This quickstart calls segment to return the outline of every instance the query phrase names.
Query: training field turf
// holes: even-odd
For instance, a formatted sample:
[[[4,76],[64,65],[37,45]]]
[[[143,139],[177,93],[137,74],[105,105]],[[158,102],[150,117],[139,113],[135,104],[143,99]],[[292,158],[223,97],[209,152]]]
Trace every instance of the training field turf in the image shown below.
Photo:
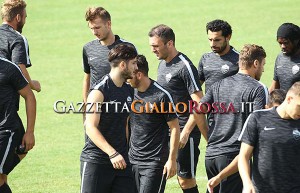
[[[80,0],[27,0],[27,22],[23,31],[29,42],[31,60],[33,65],[29,70],[31,77],[41,82],[42,92],[36,94],[38,105],[36,129],[36,146],[9,176],[9,183],[14,193],[77,193],[80,189],[80,165],[79,158],[84,142],[84,137],[81,114],[58,114],[53,111],[53,103],[58,100],[65,100],[67,105],[81,101],[82,80],[83,76],[82,63],[82,46],[94,38],[88,27],[84,17],[86,8],[90,6],[102,6],[108,10],[112,17],[113,32],[136,45],[140,53],[146,56],[150,65],[150,76],[156,80],[156,71],[158,62],[155,55],[151,53],[147,35],[151,27],[161,23],[169,25],[176,33],[176,48],[185,54],[198,66],[198,62],[202,54],[210,50],[205,29],[206,22],[219,18],[229,22],[233,29],[231,44],[239,51],[245,43],[254,43],[263,46],[267,53],[265,71],[262,77],[262,82],[269,86],[272,80],[275,57],[281,51],[276,41],[276,30],[283,22],[290,22],[300,25],[300,15],[299,0],[289,0],[243,1],[233,0],[229,1],[191,0],[186,1],[154,0],[150,1],[140,0],[123,1],[119,0],[102,1]],[[197,175],[197,181],[200,192],[204,193],[207,180],[204,168],[205,143],[201,141],[201,155],[198,166]],[[177,183],[176,176],[167,182],[166,193],[181,192]],[[25,124],[24,107],[22,103],[19,110]]]

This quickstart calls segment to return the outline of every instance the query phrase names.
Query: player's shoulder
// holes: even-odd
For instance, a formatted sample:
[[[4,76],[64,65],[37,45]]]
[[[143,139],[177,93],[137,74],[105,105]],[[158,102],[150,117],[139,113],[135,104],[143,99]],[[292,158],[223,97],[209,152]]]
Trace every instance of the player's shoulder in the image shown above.
[[[0,68],[3,69],[7,72],[19,71],[21,72],[19,67],[14,63],[10,61],[5,58],[0,57]]]
[[[110,78],[108,74],[104,76],[100,79],[100,80],[96,85],[94,88],[94,90],[101,90],[105,88],[106,87],[107,87],[108,82],[109,84]]]
[[[235,56],[237,56],[238,57],[240,53],[239,54],[239,50],[238,52],[233,46],[230,46],[230,50],[229,54]]]
[[[85,49],[90,47],[93,46],[97,45],[97,42],[99,45],[99,40],[98,39],[94,39],[94,40],[87,42],[83,47],[84,49],[85,47]]]

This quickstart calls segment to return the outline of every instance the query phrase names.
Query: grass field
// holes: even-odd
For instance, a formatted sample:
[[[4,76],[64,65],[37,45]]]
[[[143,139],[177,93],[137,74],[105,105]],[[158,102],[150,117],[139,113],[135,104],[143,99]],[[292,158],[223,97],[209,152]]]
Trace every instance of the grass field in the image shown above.
[[[174,29],[176,36],[176,46],[178,50],[188,55],[197,67],[201,54],[210,51],[207,39],[205,28],[207,22],[218,18],[226,20],[230,23],[233,29],[231,44],[239,51],[245,43],[255,43],[263,46],[267,53],[267,62],[262,80],[268,87],[271,83],[275,58],[280,51],[279,47],[276,42],[276,30],[283,22],[292,22],[299,25],[300,17],[299,0],[266,0],[240,1],[236,0],[226,1],[193,0],[185,1],[154,0],[150,1],[140,0],[123,1],[119,0],[102,1],[80,0],[27,0],[27,22],[23,31],[29,42],[31,60],[33,65],[29,70],[32,78],[40,81],[42,86],[42,92],[37,94],[38,110],[36,128],[36,146],[9,176],[9,183],[14,193],[74,193],[79,192],[80,181],[79,168],[79,158],[83,145],[84,139],[82,123],[82,116],[78,114],[56,114],[53,110],[53,103],[58,100],[64,100],[68,103],[81,101],[81,94],[83,73],[82,66],[82,46],[94,38],[90,31],[84,18],[85,11],[88,6],[104,6],[111,14],[114,33],[135,44],[140,52],[146,56],[150,65],[150,76],[155,79],[158,61],[150,51],[147,34],[151,27],[161,23],[167,24]],[[205,144],[201,143],[201,153],[197,173],[197,180],[200,192],[204,193],[207,180],[204,168],[204,162]],[[173,193],[181,192],[175,177],[167,182],[166,193]],[[21,105],[20,113],[24,118],[24,105]]]

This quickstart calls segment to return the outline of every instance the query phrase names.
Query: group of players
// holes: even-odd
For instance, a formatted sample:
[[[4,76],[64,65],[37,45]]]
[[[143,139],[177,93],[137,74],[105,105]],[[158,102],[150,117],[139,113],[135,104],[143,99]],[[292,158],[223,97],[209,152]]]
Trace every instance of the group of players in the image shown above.
[[[209,192],[231,193],[252,192],[300,192],[300,178],[297,164],[300,160],[300,71],[300,28],[292,23],[285,23],[280,26],[277,33],[277,40],[283,52],[277,56],[274,72],[274,79],[269,90],[259,81],[264,70],[266,54],[263,48],[257,45],[245,45],[239,53],[229,44],[232,33],[231,27],[226,21],[216,20],[209,22],[206,27],[208,38],[212,52],[204,54],[201,58],[197,69],[186,55],[178,51],[175,46],[175,33],[171,28],[163,24],[153,27],[148,34],[151,49],[159,61],[156,81],[148,78],[149,64],[143,55],[138,55],[135,47],[111,32],[111,16],[102,6],[87,9],[86,20],[92,32],[97,38],[83,46],[83,64],[84,68],[83,95],[84,101],[90,104],[106,102],[119,102],[128,106],[138,99],[144,103],[134,103],[136,108],[147,103],[154,104],[166,110],[171,102],[175,111],[175,104],[182,103],[188,104],[192,100],[200,104],[227,103],[232,102],[237,109],[241,109],[243,103],[252,104],[245,107],[244,111],[236,113],[221,113],[209,112],[205,114],[184,112],[184,106],[180,106],[176,109],[178,113],[133,113],[115,112],[115,105],[102,107],[101,113],[86,112],[84,122],[87,137],[81,156],[81,193],[124,192],[139,192],[143,193],[164,192],[166,180],[176,174],[179,185],[184,193],[198,192],[195,176],[200,152],[198,148],[202,134],[207,144],[205,159],[206,172],[209,180],[207,186]],[[254,179],[250,178],[249,160],[253,154],[252,175]],[[279,107],[262,110],[267,106],[272,107],[274,99],[277,103],[282,103]],[[204,97],[201,87],[204,82],[206,91]],[[92,112],[97,110],[95,105]]]
[[[175,48],[175,32],[166,25],[159,25],[152,28],[148,34],[150,47],[159,60],[157,81],[148,78],[148,62],[144,56],[138,54],[134,45],[113,34],[110,15],[102,6],[87,9],[86,20],[90,29],[97,38],[83,46],[83,65],[85,74],[83,84],[83,101],[90,104],[106,102],[112,104],[101,108],[101,113],[91,113],[100,111],[95,104],[90,112],[84,113],[84,126],[86,134],[85,144],[81,154],[81,193],[164,192],[166,180],[177,174],[178,183],[184,193],[198,192],[195,176],[200,151],[198,147],[202,135],[207,143],[205,166],[209,181],[207,186],[209,192],[229,193],[248,192],[293,193],[300,192],[300,173],[298,165],[300,158],[300,28],[292,23],[282,23],[277,32],[277,39],[282,51],[276,59],[274,70],[274,79],[268,91],[259,80],[264,70],[266,54],[263,48],[257,45],[245,45],[239,53],[229,44],[232,32],[231,27],[226,21],[216,20],[209,22],[206,27],[208,38],[212,52],[204,54],[201,58],[197,69],[188,57]],[[32,90],[41,91],[39,82],[31,79],[26,69],[31,66],[27,39],[21,34],[26,20],[26,3],[22,0],[5,0],[1,8],[1,14],[3,23],[0,27],[0,87],[1,91],[0,138],[0,193],[11,193],[6,177],[34,145],[34,131],[36,104]],[[236,113],[220,113],[210,112],[206,114],[190,113],[181,106],[175,110],[175,104],[182,103],[188,104],[191,100],[197,103],[233,103],[236,108],[240,110],[243,103],[254,104],[246,107],[245,111]],[[170,109],[169,104],[173,104],[173,113],[129,113],[128,111],[116,112],[114,103],[131,105],[136,99],[149,104],[162,105],[158,108]],[[25,130],[17,113],[20,94],[26,101],[27,129]],[[274,105],[279,107],[262,110],[266,105]],[[201,87],[204,82],[206,91],[204,97]],[[251,181],[249,160],[253,157],[251,165],[252,179]]]

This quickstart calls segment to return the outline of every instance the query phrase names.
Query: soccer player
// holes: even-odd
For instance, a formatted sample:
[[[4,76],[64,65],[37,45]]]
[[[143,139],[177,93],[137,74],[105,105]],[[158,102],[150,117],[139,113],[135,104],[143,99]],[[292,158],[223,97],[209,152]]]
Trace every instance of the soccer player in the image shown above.
[[[206,27],[206,31],[208,35],[208,38],[212,52],[206,53],[201,57],[198,67],[198,71],[201,85],[205,82],[205,90],[207,91],[213,83],[229,76],[231,76],[237,73],[239,69],[238,64],[239,53],[231,46],[229,42],[231,38],[232,34],[232,29],[229,23],[225,21],[217,19],[207,23]]]
[[[101,7],[93,7],[87,9],[85,16],[86,21],[88,22],[88,26],[91,30],[96,39],[89,42],[83,47],[83,67],[84,71],[83,88],[83,99],[85,103],[91,87],[92,88],[97,84],[98,84],[102,77],[110,72],[110,65],[108,59],[108,54],[111,49],[117,45],[126,41],[122,39],[117,35],[114,35],[112,31],[112,26],[111,17],[108,11]]]
[[[300,82],[298,81],[288,90],[287,95],[283,103],[276,108],[265,110],[255,111],[249,116],[243,128],[240,138],[242,142],[238,162],[239,171],[243,180],[244,190],[245,193],[296,193],[300,192],[300,166],[299,168],[300,159]],[[252,173],[252,181],[250,175],[249,159],[253,156]]]
[[[25,157],[24,152],[27,152],[32,149],[35,143],[34,133],[34,129],[36,114],[36,102],[35,97],[26,79],[17,65],[5,59],[0,58],[0,121],[0,193],[10,193],[12,192],[7,183],[7,176],[21,160]],[[26,133],[23,129],[23,126],[18,115],[18,98],[20,94],[25,100],[27,120],[27,126]],[[22,154],[20,155],[20,150]]]
[[[175,49],[175,35],[172,29],[165,25],[162,24],[152,28],[148,35],[149,35],[149,43],[153,52],[160,61],[158,69],[158,73],[157,82],[165,88],[172,95],[175,104],[180,103],[188,106],[189,101],[192,100],[198,103],[203,95],[199,81],[197,70],[187,56]],[[178,157],[177,159],[178,165],[177,169],[178,181],[184,193],[190,192],[191,193],[198,192],[195,176],[198,159],[200,152],[198,147],[200,142],[201,133],[202,133],[205,139],[207,139],[207,131],[206,120],[198,119],[199,114],[190,114],[188,111],[184,110],[184,105],[178,105],[178,110],[182,113],[179,113],[179,122],[181,131],[180,138]],[[199,130],[195,125],[196,121],[199,128]]]
[[[81,193],[134,193],[134,181],[128,157],[127,120],[129,113],[129,109],[133,100],[133,88],[124,81],[133,77],[134,72],[137,68],[136,59],[137,53],[135,48],[128,44],[119,44],[109,51],[108,59],[111,66],[111,70],[109,74],[104,76],[89,94],[87,101],[86,128],[87,139],[81,154]]]
[[[219,112],[215,111],[214,114],[214,126],[209,128],[209,133],[208,142],[205,159],[205,164],[208,180],[219,174],[239,153],[240,143],[238,139],[243,124],[251,111],[264,108],[266,103],[266,89],[259,81],[264,68],[266,53],[262,47],[255,45],[245,45],[241,51],[239,57],[239,73],[221,80],[213,84],[206,94],[201,100],[201,103],[216,104],[222,103],[228,106],[233,103],[235,111],[225,112],[219,106]],[[213,190],[214,193],[242,193],[242,182],[238,173],[235,173],[224,180],[217,186]],[[201,113],[200,115],[204,117]]]
[[[163,88],[155,81],[151,80],[148,76],[149,69],[147,59],[142,55],[137,55],[137,62],[138,70],[135,71],[133,78],[129,80],[131,86],[137,89],[134,97],[135,105],[130,117],[131,136],[130,141],[129,158],[132,165],[133,172],[138,192],[141,193],[163,193],[165,188],[166,179],[173,177],[176,173],[177,166],[176,159],[178,150],[180,131],[178,119],[176,113],[171,113],[176,111],[171,94]],[[168,144],[170,138],[170,151]],[[171,136],[169,139],[169,128]]]
[[[278,55],[275,62],[274,71],[274,77],[271,85],[269,89],[269,93],[270,92],[275,89],[282,89],[286,91],[291,87],[293,83],[300,80],[300,64],[299,66],[300,60],[300,31],[299,26],[291,23],[284,23],[278,28],[277,35],[277,41],[279,44],[282,52]]]
[[[211,193],[215,192],[213,190],[215,186],[216,186],[223,180],[229,176],[237,172],[238,172],[238,155],[232,162],[217,175],[210,179],[207,184],[207,188],[210,193]],[[284,90],[280,89],[275,89],[269,94],[268,101],[267,105],[265,107],[266,109],[279,106],[284,100],[286,96],[286,92]]]
[[[27,70],[27,68],[32,65],[29,56],[29,48],[27,39],[21,34],[26,21],[27,14],[26,9],[26,2],[23,0],[5,0],[2,5],[1,10],[1,15],[3,23],[0,27],[0,57],[6,58],[8,60],[18,65],[25,77],[28,81],[31,88],[32,89],[40,93],[41,89],[40,83],[36,80],[32,80]]]

